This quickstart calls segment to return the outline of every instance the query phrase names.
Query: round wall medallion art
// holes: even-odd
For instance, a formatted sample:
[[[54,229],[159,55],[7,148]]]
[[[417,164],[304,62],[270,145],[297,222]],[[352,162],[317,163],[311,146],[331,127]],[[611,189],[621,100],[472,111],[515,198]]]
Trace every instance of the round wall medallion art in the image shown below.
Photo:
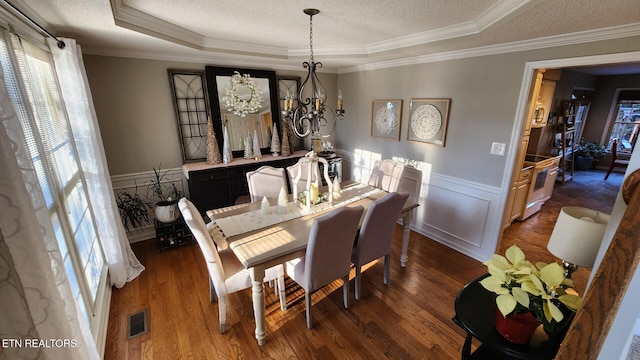
[[[428,104],[419,106],[414,112],[411,118],[411,128],[415,135],[421,139],[429,139],[434,137],[440,131],[442,124],[442,115],[438,109],[432,105]]]
[[[376,113],[375,120],[376,128],[379,133],[387,135],[397,128],[398,124],[398,115],[393,105],[390,102],[388,105],[380,108]]]

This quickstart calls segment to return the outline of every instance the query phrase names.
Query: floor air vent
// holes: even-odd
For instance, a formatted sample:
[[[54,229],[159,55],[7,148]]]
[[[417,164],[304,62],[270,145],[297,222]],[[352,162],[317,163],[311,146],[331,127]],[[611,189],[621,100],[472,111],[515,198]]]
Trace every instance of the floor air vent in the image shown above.
[[[146,309],[136,313],[131,314],[128,316],[127,335],[127,339],[130,339],[134,337],[146,333],[148,330],[147,313]]]

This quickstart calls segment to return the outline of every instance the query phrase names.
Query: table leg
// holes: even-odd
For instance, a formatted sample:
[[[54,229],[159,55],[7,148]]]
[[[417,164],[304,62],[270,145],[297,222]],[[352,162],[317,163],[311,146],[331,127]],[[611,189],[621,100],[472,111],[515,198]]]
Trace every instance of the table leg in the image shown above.
[[[266,336],[265,315],[265,298],[263,281],[264,283],[265,269],[261,266],[256,266],[250,269],[250,274],[252,282],[252,296],[253,300],[254,314],[256,325],[255,335],[259,345],[264,345]]]
[[[471,334],[467,333],[464,345],[463,346],[461,354],[461,359],[464,360],[468,360],[470,357],[471,348],[472,338]]]
[[[413,216],[413,208],[412,210],[407,211],[402,218],[402,224],[403,228],[402,233],[402,244],[400,261],[401,263],[401,267],[405,267],[408,260],[408,249],[410,233],[410,226]]]

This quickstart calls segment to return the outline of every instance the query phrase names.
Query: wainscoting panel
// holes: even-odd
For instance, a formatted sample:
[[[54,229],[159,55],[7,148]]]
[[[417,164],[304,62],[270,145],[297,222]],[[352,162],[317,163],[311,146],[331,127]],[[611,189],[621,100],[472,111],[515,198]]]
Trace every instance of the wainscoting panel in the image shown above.
[[[151,201],[155,201],[150,190],[150,181],[153,175],[153,170],[146,172],[134,173],[112,176],[111,180],[116,199],[118,199],[118,194],[122,192],[128,192],[132,194],[136,193],[144,200]],[[130,243],[151,239],[155,237],[155,231],[153,223],[154,217],[153,207],[149,211],[151,223],[145,226],[126,232]],[[183,174],[181,166],[180,168],[164,169],[162,171],[167,171],[163,183],[169,184],[174,183],[180,189],[188,196],[188,190],[187,181]]]
[[[485,262],[495,251],[500,231],[501,205],[501,189],[499,188],[447,176],[432,172],[430,164],[422,163],[408,160],[404,163],[413,165],[422,171],[422,180],[419,201],[420,206],[416,210],[412,224],[413,230],[477,260]],[[353,159],[359,158],[352,153],[343,151],[337,151],[343,160],[343,169],[350,169],[346,173],[361,174],[360,182],[367,182],[366,174],[371,172],[364,167],[370,162]],[[344,180],[355,180],[344,177]]]

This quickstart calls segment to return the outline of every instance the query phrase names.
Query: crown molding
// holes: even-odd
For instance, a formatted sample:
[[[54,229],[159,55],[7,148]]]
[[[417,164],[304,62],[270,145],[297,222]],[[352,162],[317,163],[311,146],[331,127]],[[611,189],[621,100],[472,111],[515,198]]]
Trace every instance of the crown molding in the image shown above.
[[[114,19],[116,25],[151,36],[203,51],[213,51],[227,53],[235,53],[252,54],[269,57],[298,57],[308,55],[308,49],[289,49],[285,47],[215,38],[208,38],[202,35],[153,16],[125,4],[120,0],[110,0]],[[317,54],[327,56],[340,56],[349,55],[359,57],[366,57],[380,52],[395,51],[406,47],[410,47],[458,37],[476,34],[501,21],[534,6],[543,0],[500,0],[472,21],[378,42],[364,45],[317,48]]]
[[[110,0],[115,25],[154,37],[179,44],[196,49],[203,50],[203,45],[206,38],[199,34],[153,16],[126,5],[122,3],[122,0]]]
[[[305,71],[299,62],[293,63],[294,61],[289,59],[267,58],[254,56],[205,52],[198,54],[191,54],[167,52],[156,52],[132,50],[121,50],[94,48],[82,46],[83,55],[129,58],[145,60],[152,60],[202,64],[214,64],[220,66],[243,67],[250,68],[293,71]],[[323,73],[337,73],[337,68],[323,68]]]
[[[378,62],[372,62],[364,64],[337,68],[323,67],[323,72],[340,74],[404,66],[482,56],[495,55],[560,46],[564,46],[627,37],[640,36],[640,23],[636,23],[608,28],[555,36],[489,46],[410,57],[394,60]],[[266,60],[272,69],[301,71],[300,65],[296,59],[270,58],[242,55],[236,55],[206,52],[195,54],[122,50],[109,50],[83,47],[83,53],[89,55],[135,58],[141,59],[199,63],[263,68]]]
[[[417,46],[439,41],[465,36],[474,35],[479,33],[494,25],[513,17],[531,8],[543,0],[529,0],[525,1],[517,0],[503,0],[496,3],[475,19],[471,21],[431,30],[396,38],[378,42],[367,45],[367,54],[373,54],[381,52],[392,51],[408,47]]]
[[[433,54],[416,56],[393,60],[378,62],[372,62],[367,64],[338,68],[338,74],[380,69],[458,59],[482,56],[494,55],[561,46],[565,46],[628,37],[636,36],[640,35],[640,22],[624,25],[601,29],[573,33],[501,44]]]

